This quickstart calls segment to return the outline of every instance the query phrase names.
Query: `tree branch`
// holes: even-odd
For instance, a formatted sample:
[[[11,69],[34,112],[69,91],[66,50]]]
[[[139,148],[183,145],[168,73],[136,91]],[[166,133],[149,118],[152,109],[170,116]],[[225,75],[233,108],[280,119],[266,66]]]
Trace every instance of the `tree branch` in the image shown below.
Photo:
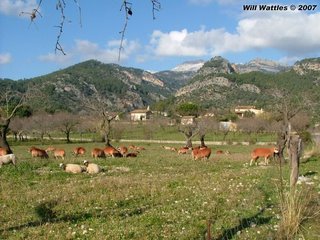
[[[120,61],[121,55],[121,51],[123,50],[123,46],[124,38],[128,23],[129,17],[130,16],[132,16],[132,8],[131,10],[132,5],[131,3],[125,0],[123,0],[123,4],[121,6],[120,11],[124,10],[125,14],[125,22],[122,31],[118,32],[121,34],[121,38],[120,43],[118,57],[118,62]]]
[[[161,8],[161,2],[160,4],[159,0],[151,0],[152,5],[152,9],[153,19],[156,19],[155,15],[155,11],[159,11]]]

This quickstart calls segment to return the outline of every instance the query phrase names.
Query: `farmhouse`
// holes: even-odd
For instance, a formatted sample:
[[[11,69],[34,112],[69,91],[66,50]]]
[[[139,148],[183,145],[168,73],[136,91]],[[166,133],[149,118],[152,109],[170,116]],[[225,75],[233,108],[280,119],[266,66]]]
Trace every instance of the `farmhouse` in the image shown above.
[[[231,121],[222,121],[220,122],[219,123],[219,129],[222,131],[237,131],[237,126],[238,128],[237,124]]]
[[[181,124],[184,125],[191,125],[195,123],[195,116],[183,116],[181,119]]]
[[[130,112],[130,117],[131,121],[147,121],[145,120],[150,119],[151,113],[150,108],[149,110],[149,106],[147,109],[136,109]]]
[[[244,117],[246,112],[250,112],[256,115],[256,116],[262,114],[264,112],[263,109],[256,109],[256,107],[254,106],[239,106],[235,107],[235,113],[241,118],[243,118]]]

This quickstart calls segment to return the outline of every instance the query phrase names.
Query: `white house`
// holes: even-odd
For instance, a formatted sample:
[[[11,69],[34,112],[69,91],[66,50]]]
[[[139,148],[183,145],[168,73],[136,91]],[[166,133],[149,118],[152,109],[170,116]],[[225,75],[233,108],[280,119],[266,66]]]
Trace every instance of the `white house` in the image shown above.
[[[184,116],[182,117],[181,118],[181,124],[184,125],[191,125],[195,123],[195,116]]]
[[[235,113],[241,118],[243,118],[245,114],[245,112],[251,112],[255,114],[257,116],[263,113],[264,112],[263,109],[256,109],[256,107],[254,106],[237,106],[235,109]]]
[[[148,119],[150,119],[151,113],[152,113],[149,108],[149,107],[146,109],[136,109],[130,112],[130,117],[131,121],[144,121]]]

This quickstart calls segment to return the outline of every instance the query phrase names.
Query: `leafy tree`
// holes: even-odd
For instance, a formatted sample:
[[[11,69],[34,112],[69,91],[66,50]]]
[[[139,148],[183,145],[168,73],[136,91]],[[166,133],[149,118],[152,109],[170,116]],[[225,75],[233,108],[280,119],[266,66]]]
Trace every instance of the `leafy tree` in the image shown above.
[[[33,112],[32,108],[28,105],[25,105],[21,106],[21,107],[17,109],[15,116],[22,117],[20,118],[29,117],[31,116]]]
[[[176,111],[179,115],[186,116],[198,116],[200,112],[200,106],[194,103],[190,102],[186,103],[181,103],[181,104],[177,106]]]

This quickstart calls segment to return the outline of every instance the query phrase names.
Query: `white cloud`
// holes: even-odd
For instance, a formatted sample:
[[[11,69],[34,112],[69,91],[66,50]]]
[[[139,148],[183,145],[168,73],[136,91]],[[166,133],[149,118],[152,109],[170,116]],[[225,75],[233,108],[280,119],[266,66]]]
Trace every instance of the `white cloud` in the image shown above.
[[[206,50],[204,46],[200,46],[196,43],[201,40],[197,38],[192,39],[196,33],[189,33],[185,28],[181,31],[172,31],[168,33],[163,33],[160,31],[154,31],[151,38],[151,43],[154,47],[154,51],[155,55],[164,56],[170,56],[174,55],[179,56],[201,56],[206,54]]]
[[[189,3],[197,5],[207,5],[213,2],[216,2],[222,5],[235,4],[243,3],[243,1],[239,0],[189,0]]]
[[[118,62],[119,53],[120,41],[116,40],[110,41],[107,43],[106,47],[101,47],[97,44],[86,40],[76,40],[76,44],[74,52],[81,57],[82,60],[91,59],[95,59],[105,63],[114,63]],[[129,58],[129,56],[139,49],[140,47],[139,43],[135,41],[130,41],[124,40],[123,42],[122,49],[120,55],[120,60],[123,61]]]
[[[39,59],[40,60],[46,62],[53,62],[61,64],[68,63],[72,58],[73,57],[71,53],[68,53],[65,55],[58,53],[57,54],[53,53],[49,53],[46,55],[42,55],[38,57]]]
[[[3,53],[5,54],[0,54],[0,64],[7,64],[11,62],[12,58],[10,53]]]
[[[190,3],[198,5],[205,5],[210,3],[214,1],[212,0],[189,0]]]
[[[320,21],[320,13],[308,14],[296,12],[284,13],[275,12],[277,13],[270,14],[247,16],[239,21],[235,32],[229,32],[224,29],[215,29],[207,30],[203,29],[193,32],[188,32],[186,29],[164,33],[160,31],[154,31],[150,41],[150,46],[155,56],[193,56],[218,55],[233,52],[241,52],[249,50],[256,50],[270,48],[282,51],[292,56],[316,52],[320,52],[320,28],[317,26]]]
[[[105,63],[118,63],[120,41],[116,40],[111,41],[107,42],[106,46],[102,47],[95,43],[88,40],[83,40],[77,39],[79,40],[75,40],[75,45],[73,49],[68,50],[64,49],[67,55],[58,54],[50,53],[49,54],[40,56],[39,59],[43,61],[53,62],[61,64],[69,63],[72,61],[95,59]],[[123,40],[123,48],[121,52],[120,59],[121,61],[125,61],[127,59],[141,47],[136,41],[131,41]]]
[[[294,57],[286,57],[288,56],[281,58],[277,61],[280,63],[284,65],[288,65],[288,66],[292,65],[296,62],[300,60],[301,60],[301,58],[293,56]]]
[[[19,15],[19,13],[24,12],[30,12],[34,9],[37,8],[37,1],[35,0],[1,0],[0,3],[0,12],[7,15]]]

